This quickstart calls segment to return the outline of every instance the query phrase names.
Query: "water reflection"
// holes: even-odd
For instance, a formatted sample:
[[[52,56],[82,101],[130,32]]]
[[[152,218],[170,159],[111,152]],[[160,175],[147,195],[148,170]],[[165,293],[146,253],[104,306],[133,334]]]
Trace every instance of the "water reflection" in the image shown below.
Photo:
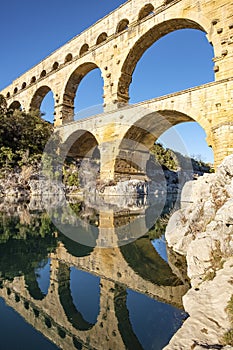
[[[173,263],[169,265],[170,253],[166,259],[161,252],[166,250],[165,245],[158,249],[165,242],[160,240],[165,226],[160,220],[139,239],[119,247],[111,248],[87,247],[61,233],[53,224],[46,213],[17,208],[18,214],[0,213],[0,269],[1,273],[0,282],[0,314],[4,317],[11,317],[12,330],[17,326],[22,329],[21,336],[15,331],[16,336],[9,343],[8,350],[16,349],[19,341],[23,344],[22,349],[60,348],[69,350],[86,348],[101,349],[161,349],[165,346],[187,316],[182,309],[182,296],[189,287],[183,275],[183,265],[179,276],[174,254],[172,258]],[[143,212],[114,212],[111,218],[111,231],[119,239],[118,228],[127,223],[133,224]],[[83,217],[95,224],[98,231],[96,241],[102,238],[106,217],[87,207],[87,212],[82,210]],[[23,337],[28,339],[27,346],[23,342]],[[146,224],[136,229],[146,229]],[[0,324],[3,325],[4,321],[1,315]],[[23,317],[18,317],[15,311]],[[12,308],[6,307],[5,303]]]

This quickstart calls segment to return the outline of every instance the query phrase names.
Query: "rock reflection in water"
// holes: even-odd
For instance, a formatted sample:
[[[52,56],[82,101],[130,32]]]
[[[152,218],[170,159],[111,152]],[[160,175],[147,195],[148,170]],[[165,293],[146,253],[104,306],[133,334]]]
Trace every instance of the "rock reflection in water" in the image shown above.
[[[177,273],[177,268],[173,271],[166,261],[164,261],[156,251],[150,241],[150,232],[135,241],[120,247],[108,248],[90,247],[84,246],[59,232],[45,213],[40,213],[36,210],[29,212],[24,208],[17,208],[18,215],[0,214],[0,255],[1,285],[0,296],[30,324],[52,342],[46,344],[45,349],[54,348],[53,342],[59,348],[70,350],[86,348],[97,349],[161,349],[165,346],[187,316],[182,309],[182,297],[188,288],[188,284],[182,282]],[[126,222],[132,223],[143,213],[129,212],[113,213],[111,233],[117,232],[116,237],[120,238],[118,228]],[[97,232],[96,241],[100,240],[101,230],[105,218],[89,208],[85,219],[95,223]],[[22,337],[28,337],[28,344],[24,349],[37,348],[30,340],[34,330],[27,326],[22,326]],[[20,340],[18,334],[14,343],[9,349],[15,349]],[[1,312],[12,313],[0,302]],[[12,330],[17,322],[15,317],[12,321]]]

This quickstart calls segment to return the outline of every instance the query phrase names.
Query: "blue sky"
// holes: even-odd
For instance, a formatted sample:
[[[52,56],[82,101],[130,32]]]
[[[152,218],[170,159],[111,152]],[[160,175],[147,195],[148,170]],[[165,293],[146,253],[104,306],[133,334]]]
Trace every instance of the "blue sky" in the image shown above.
[[[9,85],[12,81],[70,39],[91,25],[99,19],[122,4],[124,0],[102,0],[98,2],[94,0],[78,1],[68,0],[64,1],[58,0],[41,0],[37,2],[26,0],[19,1],[13,0],[9,2],[4,1],[1,5],[1,15],[0,28],[1,34],[0,77],[0,90]],[[208,82],[214,80],[212,58],[214,54],[211,46],[206,39],[205,34],[199,31],[188,29],[174,32],[162,38],[146,51],[135,70],[130,88],[130,103],[134,103]],[[164,145],[201,158],[205,161],[213,161],[212,151],[205,142],[205,133],[197,123],[184,123],[167,132],[161,139]],[[76,112],[82,111],[81,115],[86,115],[86,109],[94,110],[93,106],[98,106],[97,110],[101,110],[102,98],[102,79],[98,70],[94,70],[87,75],[81,83],[75,101]],[[44,99],[41,108],[46,113],[46,117],[52,114],[53,102],[52,93]]]

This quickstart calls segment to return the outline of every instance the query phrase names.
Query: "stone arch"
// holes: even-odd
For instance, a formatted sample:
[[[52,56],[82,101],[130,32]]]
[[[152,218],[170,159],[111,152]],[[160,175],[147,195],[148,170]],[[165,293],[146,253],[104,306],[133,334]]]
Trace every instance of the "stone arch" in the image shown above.
[[[6,97],[9,98],[10,98],[11,94],[10,96],[10,92],[7,92]]]
[[[86,62],[75,69],[69,77],[64,89],[63,100],[62,114],[64,120],[73,120],[74,114],[74,101],[78,87],[82,79],[91,71],[97,68],[99,68],[95,63],[91,62]]]
[[[107,37],[108,37],[106,32],[102,32],[104,33],[101,33],[98,37],[96,41],[96,45],[98,45],[103,42],[106,41]]]
[[[41,78],[45,77],[47,73],[46,74],[46,70],[42,70],[41,75],[40,73],[40,78]]]
[[[154,6],[150,3],[146,4],[140,11],[138,16],[138,20],[141,20],[146,17],[150,14],[153,13],[154,9]]]
[[[77,166],[77,170],[79,177],[79,183],[82,188],[86,188],[86,186],[90,186],[90,183],[95,182],[99,178],[100,168],[100,155],[99,146],[98,142],[96,138],[92,133],[87,130],[82,129],[73,132],[67,139],[63,144],[62,150],[64,159],[67,157],[69,157],[76,161]],[[80,243],[82,240],[82,236],[92,243],[88,245],[92,247],[96,245],[96,240],[99,233],[99,229],[95,225],[91,225],[87,233],[85,228],[80,227],[79,231]]]
[[[129,21],[128,19],[122,19],[118,24],[116,29],[116,33],[119,33],[127,29],[128,29]]]
[[[32,84],[36,82],[36,78],[37,77],[33,76],[30,81],[30,84]]]
[[[121,75],[118,84],[118,102],[127,102],[129,99],[129,86],[132,80],[132,77],[135,67],[145,51],[157,41],[164,36],[176,30],[181,29],[195,29],[200,30],[206,33],[205,29],[199,23],[189,19],[185,18],[175,18],[158,24],[154,26],[144,34],[140,37],[130,50],[122,66],[121,71]]]
[[[32,98],[30,105],[30,109],[33,110],[40,110],[40,107],[42,102],[44,98],[51,89],[51,88],[46,85],[44,85],[37,89]]]
[[[91,158],[92,156],[97,154],[97,158],[99,158],[96,148],[98,148],[98,142],[95,136],[90,132],[88,130],[80,129],[81,130],[74,131],[67,139],[64,144],[64,145],[68,152],[67,155],[72,157],[76,157],[77,158],[82,159],[86,157]]]
[[[52,70],[54,70],[58,69],[59,65],[60,64],[56,61],[53,63]]]
[[[16,94],[18,92],[18,88],[16,87],[15,86],[13,93]]]
[[[189,111],[182,111],[165,109],[162,110],[143,112],[137,116],[137,110],[135,113],[135,120],[131,120],[131,125],[123,136],[118,151],[114,167],[114,175],[116,179],[125,174],[124,167],[127,168],[127,174],[131,176],[135,173],[144,171],[144,175],[146,176],[150,160],[150,150],[158,138],[166,131],[177,124],[185,122],[195,122],[199,123],[206,133],[210,130],[209,122],[206,118],[202,117],[198,111],[192,109],[192,115],[190,115]],[[140,161],[135,163],[135,159]]]
[[[22,90],[25,89],[27,85],[26,82],[23,82],[21,88]]]
[[[14,101],[10,104],[9,109],[14,110],[21,110],[22,108],[21,103],[18,101]]]
[[[74,56],[70,53],[68,53],[65,58],[65,59],[64,63],[68,63],[68,62],[72,61],[73,57]]]
[[[80,58],[82,56],[87,52],[88,52],[89,48],[89,46],[86,42],[85,45],[84,43],[80,49],[79,54]]]

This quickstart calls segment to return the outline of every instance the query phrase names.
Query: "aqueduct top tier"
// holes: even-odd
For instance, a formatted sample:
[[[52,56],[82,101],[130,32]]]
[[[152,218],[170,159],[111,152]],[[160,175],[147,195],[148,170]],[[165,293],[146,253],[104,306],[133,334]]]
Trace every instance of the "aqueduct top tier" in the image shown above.
[[[129,99],[129,87],[136,64],[144,52],[157,40],[168,33],[178,29],[187,28],[197,29],[206,32],[208,40],[213,44],[215,56],[214,61],[215,80],[219,81],[232,77],[233,47],[233,3],[228,0],[211,1],[207,0],[150,0],[130,0],[71,40],[14,81],[1,92],[7,99],[8,106],[17,107],[21,106],[27,111],[40,108],[40,104],[47,93],[52,90],[55,101],[55,127],[73,119],[75,93],[82,78],[91,70],[99,67],[104,81],[104,106],[107,111],[115,109],[127,103]]]

